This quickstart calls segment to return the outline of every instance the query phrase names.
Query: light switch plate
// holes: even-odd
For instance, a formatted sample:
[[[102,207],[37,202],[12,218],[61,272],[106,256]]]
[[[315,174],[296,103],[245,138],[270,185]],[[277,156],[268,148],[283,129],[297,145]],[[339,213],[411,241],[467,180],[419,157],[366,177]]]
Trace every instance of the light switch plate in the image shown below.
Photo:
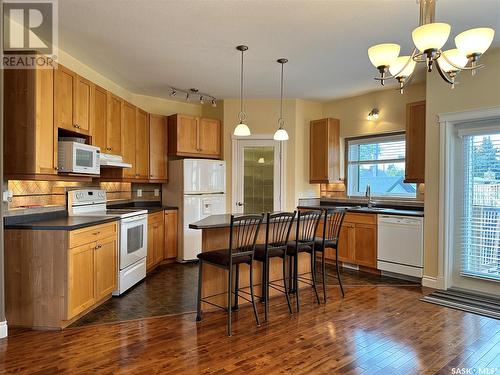
[[[6,202],[11,202],[13,197],[13,192],[12,190],[8,190],[3,192],[3,201]]]
[[[137,189],[137,197],[142,197],[142,189]]]
[[[157,188],[155,189],[154,190],[154,196],[157,197],[160,195],[160,192],[158,188]]]

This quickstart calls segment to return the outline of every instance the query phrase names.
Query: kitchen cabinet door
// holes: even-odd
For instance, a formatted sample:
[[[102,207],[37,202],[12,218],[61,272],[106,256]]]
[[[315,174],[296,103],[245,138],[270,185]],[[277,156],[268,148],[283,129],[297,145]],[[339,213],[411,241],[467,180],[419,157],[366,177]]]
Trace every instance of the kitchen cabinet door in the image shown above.
[[[96,294],[96,302],[110,295],[117,287],[118,257],[117,238],[116,237],[110,237],[96,242],[95,253],[95,272]]]
[[[425,179],[425,156],[426,112],[426,101],[419,101],[421,102],[408,103],[406,107],[406,148],[405,171],[405,182],[412,183],[423,183]]]
[[[166,181],[168,177],[167,170],[167,126],[165,117],[151,114],[149,116],[149,159],[150,179],[155,180],[161,180]]]
[[[220,121],[212,119],[201,118],[199,122],[199,129],[198,133],[199,141],[199,152],[207,156],[215,158],[221,158],[221,136]]]
[[[68,305],[67,318],[70,319],[94,304],[95,303],[94,264],[94,254],[95,242],[69,249],[68,260]]]
[[[91,135],[91,109],[92,85],[90,81],[80,76],[75,74],[74,82],[75,88],[73,99],[74,99],[73,106],[73,122],[77,132],[86,135]]]
[[[165,210],[165,240],[164,259],[173,259],[177,258],[178,246],[178,238],[177,240],[178,232],[178,219],[177,210]]]
[[[198,134],[198,127],[199,119],[195,117],[183,115],[175,115],[169,117],[169,154],[180,156],[195,156],[199,153]],[[173,147],[170,147],[171,143]]]
[[[162,262],[164,258],[164,245],[165,241],[164,236],[164,224],[163,219],[155,223],[153,228],[154,230],[154,261],[155,265],[156,265]]]
[[[122,108],[123,127],[122,140],[122,154],[124,162],[132,164],[132,168],[125,168],[122,175],[126,178],[136,178],[136,167],[137,169],[136,160],[136,107],[124,101]]]
[[[102,153],[106,153],[107,145],[106,133],[107,123],[107,92],[102,88],[98,86],[94,85],[93,88],[93,93],[92,97],[93,101],[92,120],[92,144],[95,146],[100,147]]]
[[[140,109],[137,109],[136,116],[136,177],[139,179],[149,179],[149,117],[148,113]]]
[[[73,114],[74,98],[76,79],[76,74],[70,70],[59,64],[55,70],[54,85],[54,118],[55,126],[61,128],[75,132],[78,131],[73,120]]]
[[[149,218],[148,216],[148,224],[147,245],[147,252],[146,267],[147,271],[151,270],[153,268],[155,264],[154,247],[154,223],[150,223]]]
[[[339,255],[339,260],[343,262],[353,263],[354,259],[353,243],[354,227],[351,223],[344,223],[341,228],[338,245],[339,247],[338,251]]]
[[[355,223],[354,228],[354,259],[356,264],[374,268],[376,268],[377,262],[377,228],[375,225]]]
[[[330,118],[325,119],[310,121],[310,183],[327,183],[339,181],[340,177],[340,125],[339,120]]]
[[[107,127],[106,132],[107,142],[107,147],[104,152],[117,155],[122,155],[122,139],[121,141],[122,133],[122,99],[108,92],[107,95]]]

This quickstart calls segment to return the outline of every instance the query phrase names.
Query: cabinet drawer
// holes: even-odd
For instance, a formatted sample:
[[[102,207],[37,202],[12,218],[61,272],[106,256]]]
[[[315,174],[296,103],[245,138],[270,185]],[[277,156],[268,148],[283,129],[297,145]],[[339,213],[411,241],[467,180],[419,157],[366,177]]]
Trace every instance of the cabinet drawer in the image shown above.
[[[94,226],[73,231],[70,232],[69,239],[69,248],[71,248],[96,241],[102,239],[109,237],[113,237],[117,236],[117,222],[113,222]]]
[[[371,224],[377,224],[377,215],[375,214],[367,213],[369,214],[359,213],[346,213],[344,220],[344,222],[349,223]]]
[[[164,211],[161,211],[159,212],[152,213],[148,215],[148,224],[155,224],[163,222]]]

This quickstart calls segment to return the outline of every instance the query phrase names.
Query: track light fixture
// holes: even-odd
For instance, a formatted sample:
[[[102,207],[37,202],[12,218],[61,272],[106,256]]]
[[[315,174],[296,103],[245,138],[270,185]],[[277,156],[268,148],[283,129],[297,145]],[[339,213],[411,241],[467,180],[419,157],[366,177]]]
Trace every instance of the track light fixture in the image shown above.
[[[217,107],[217,99],[213,96],[206,93],[202,93],[196,88],[191,88],[185,90],[172,87],[170,89],[170,96],[175,98],[179,92],[181,95],[181,99],[184,95],[186,101],[189,102],[192,98],[194,101],[198,100],[201,105],[205,104],[207,99],[209,100],[212,107]]]

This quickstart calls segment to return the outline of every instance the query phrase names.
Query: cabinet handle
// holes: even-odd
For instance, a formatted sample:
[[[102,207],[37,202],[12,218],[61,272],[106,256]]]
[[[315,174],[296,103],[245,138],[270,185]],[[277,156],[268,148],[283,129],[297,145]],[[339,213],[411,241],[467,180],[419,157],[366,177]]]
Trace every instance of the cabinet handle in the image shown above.
[[[74,124],[74,127],[78,129],[81,127],[77,124]]]
[[[94,248],[97,250],[103,247],[101,246],[103,245],[98,245]]]
[[[102,232],[98,231],[96,232],[94,232],[93,235],[98,235]]]
[[[54,170],[58,171],[59,169],[60,168],[56,166],[55,165]]]

